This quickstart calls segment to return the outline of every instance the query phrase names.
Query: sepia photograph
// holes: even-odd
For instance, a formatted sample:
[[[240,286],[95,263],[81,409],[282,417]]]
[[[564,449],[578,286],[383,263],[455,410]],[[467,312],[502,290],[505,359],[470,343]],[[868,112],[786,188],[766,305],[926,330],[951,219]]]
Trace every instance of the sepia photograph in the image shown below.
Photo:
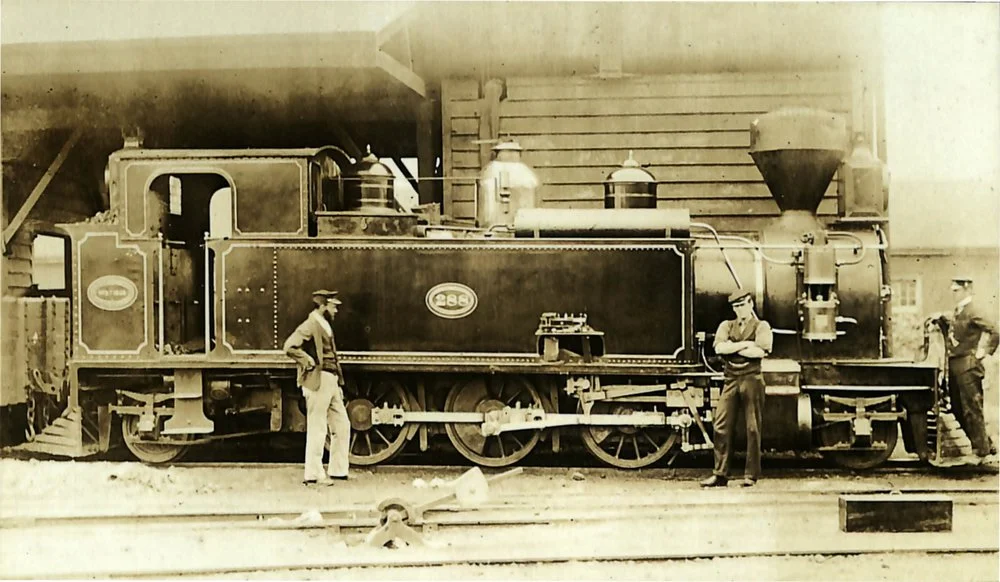
[[[897,2],[297,0],[0,0],[0,290],[0,579],[904,581],[1000,581],[1000,2]]]

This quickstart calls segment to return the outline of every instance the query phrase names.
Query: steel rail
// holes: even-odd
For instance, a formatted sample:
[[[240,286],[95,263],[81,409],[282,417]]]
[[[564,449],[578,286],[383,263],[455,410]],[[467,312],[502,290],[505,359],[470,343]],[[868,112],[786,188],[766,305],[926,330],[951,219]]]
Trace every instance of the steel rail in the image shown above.
[[[767,550],[751,551],[729,550],[674,552],[621,552],[556,554],[516,556],[506,555],[471,555],[459,557],[443,557],[383,556],[378,559],[325,560],[282,563],[191,568],[176,567],[121,571],[115,570],[43,573],[26,576],[22,579],[153,578],[259,573],[294,572],[309,570],[338,570],[350,568],[390,569],[397,568],[437,568],[449,566],[465,566],[471,563],[481,566],[556,564],[573,562],[588,563],[629,562],[650,563],[719,558],[755,558],[809,556],[837,556],[923,554],[997,554],[1000,550],[996,545],[949,545],[939,544],[901,549],[873,547],[860,545],[846,548],[825,549],[821,548],[798,548],[786,550]]]
[[[522,503],[542,499],[551,504],[550,497],[504,495],[505,500],[523,502],[516,504],[491,504],[470,508],[453,505],[437,507],[427,511],[422,524],[432,527],[464,527],[490,525],[542,525],[567,522],[585,522],[640,518],[661,519],[703,513],[708,509],[714,513],[751,514],[763,504],[768,507],[778,505],[785,511],[813,510],[816,506],[836,504],[838,494],[917,494],[942,493],[958,497],[953,503],[959,506],[1000,505],[997,489],[946,489],[906,488],[893,490],[877,489],[782,493],[741,491],[736,495],[724,498],[715,496],[695,501],[664,496],[628,504],[604,501],[600,496],[584,495],[568,498],[573,502],[539,507]],[[138,526],[194,526],[200,529],[313,529],[332,528],[365,529],[378,525],[379,513],[373,506],[340,507],[281,511],[188,512],[181,513],[125,514],[31,515],[0,518],[0,530],[53,527]],[[301,516],[314,511],[322,516],[323,520],[305,521]],[[788,495],[797,495],[798,499],[788,499]]]
[[[561,474],[573,471],[588,471],[598,473],[604,472],[619,475],[628,475],[695,472],[704,473],[712,467],[667,467],[654,465],[641,469],[642,473],[594,463],[594,465],[537,466],[521,465],[525,470],[545,474],[556,472]],[[235,461],[182,461],[168,464],[167,467],[189,469],[212,468],[253,469],[273,469],[302,468],[301,461],[264,462],[258,461],[245,462]],[[863,476],[876,476],[884,474],[925,474],[935,472],[938,468],[927,465],[921,465],[915,460],[888,460],[884,465],[857,474]],[[469,469],[469,465],[387,464],[380,464],[368,467],[357,467],[362,472],[378,473],[432,471],[449,471],[462,472]],[[808,466],[769,468],[766,477],[770,479],[801,473],[818,474],[828,474],[832,476],[854,475],[851,470],[837,467],[816,467],[807,465],[823,462],[818,459],[800,459]],[[986,467],[969,465],[948,468],[948,474],[965,469],[971,472],[997,473],[997,470]],[[80,459],[75,462],[106,462],[106,459]],[[776,462],[789,463],[796,459],[775,459]]]

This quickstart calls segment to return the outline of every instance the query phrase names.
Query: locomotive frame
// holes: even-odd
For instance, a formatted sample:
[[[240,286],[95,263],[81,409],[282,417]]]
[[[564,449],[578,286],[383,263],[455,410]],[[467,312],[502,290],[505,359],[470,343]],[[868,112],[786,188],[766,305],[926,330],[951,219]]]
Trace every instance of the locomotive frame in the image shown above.
[[[291,361],[280,352],[281,341],[308,312],[308,292],[315,287],[338,288],[346,308],[335,324],[348,386],[344,389],[352,425],[351,462],[357,464],[384,463],[416,438],[425,452],[432,434],[444,432],[457,450],[473,463],[497,467],[519,462],[544,439],[558,452],[565,427],[578,427],[584,447],[600,460],[623,469],[649,466],[672,452],[712,448],[710,424],[722,379],[708,361],[709,312],[720,317],[724,264],[705,257],[721,252],[734,279],[739,268],[752,273],[758,302],[777,292],[762,284],[792,274],[778,289],[795,297],[816,256],[858,255],[857,245],[814,246],[770,233],[770,249],[791,249],[791,268],[778,276],[760,244],[750,249],[751,260],[734,266],[725,252],[748,251],[745,241],[695,235],[685,214],[612,209],[618,231],[582,238],[473,228],[451,229],[420,216],[381,208],[344,206],[352,182],[340,170],[348,156],[335,147],[317,149],[216,151],[124,149],[108,162],[112,211],[99,222],[63,225],[73,242],[73,354],[66,374],[65,413],[26,447],[75,457],[109,450],[114,416],[120,417],[122,440],[137,457],[152,464],[177,460],[192,444],[251,434],[304,430],[305,421]],[[822,451],[843,466],[863,469],[883,462],[893,450],[900,424],[909,447],[926,437],[928,415],[938,412],[937,368],[883,357],[884,280],[878,278],[874,340],[867,328],[865,354],[826,345],[786,346],[801,357],[780,356],[763,362],[767,393],[765,447]],[[876,219],[851,236],[876,254],[862,268],[884,263],[884,245]],[[872,290],[843,284],[843,302],[858,305],[873,300]],[[435,313],[432,291],[450,288],[441,309],[474,306],[469,313]],[[823,316],[830,300],[797,301]],[[216,198],[222,211],[221,223],[211,215]],[[628,218],[639,216],[639,226],[629,233]],[[787,319],[787,309],[770,312],[764,315]],[[414,280],[394,286],[388,275]]]

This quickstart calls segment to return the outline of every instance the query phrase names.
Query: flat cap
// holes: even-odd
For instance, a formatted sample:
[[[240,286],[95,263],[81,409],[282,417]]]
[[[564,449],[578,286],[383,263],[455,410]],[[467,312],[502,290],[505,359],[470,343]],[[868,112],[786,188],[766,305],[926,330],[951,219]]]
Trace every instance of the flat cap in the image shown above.
[[[752,297],[752,293],[746,289],[741,288],[732,292],[728,297],[728,302],[731,304],[735,303],[741,300],[746,297]]]
[[[952,278],[952,284],[955,285],[964,287],[972,284],[974,282],[970,276],[960,275],[961,276],[956,276]]]
[[[313,292],[312,295],[313,298],[324,298],[328,300],[332,300],[336,304],[341,304],[342,302],[335,297],[338,295],[338,291],[333,291],[322,289]]]

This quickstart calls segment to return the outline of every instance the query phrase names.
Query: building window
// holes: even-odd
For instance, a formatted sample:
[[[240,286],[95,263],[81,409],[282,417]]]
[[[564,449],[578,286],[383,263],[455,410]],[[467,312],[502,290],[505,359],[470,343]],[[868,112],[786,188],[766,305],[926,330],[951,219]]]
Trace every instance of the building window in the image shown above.
[[[894,311],[905,312],[920,312],[920,281],[917,279],[899,279],[892,282],[893,300],[892,304]]]
[[[33,241],[32,246],[32,282],[38,290],[62,290],[66,288],[65,271],[66,264],[65,257],[66,240],[61,237],[45,235],[37,235]]]

